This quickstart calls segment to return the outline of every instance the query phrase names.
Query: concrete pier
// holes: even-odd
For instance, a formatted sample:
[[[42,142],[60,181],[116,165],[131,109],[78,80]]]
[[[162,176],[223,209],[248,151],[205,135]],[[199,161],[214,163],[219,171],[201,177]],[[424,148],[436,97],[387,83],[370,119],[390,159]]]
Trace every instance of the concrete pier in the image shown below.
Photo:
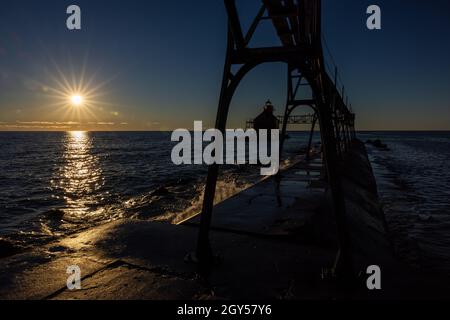
[[[197,276],[195,264],[185,262],[184,256],[195,249],[198,229],[198,217],[194,217],[179,225],[141,220],[120,220],[87,230],[42,247],[0,260],[0,299],[228,299],[232,298],[255,299],[304,299],[393,298],[445,295],[445,287],[438,291],[440,280],[419,275],[397,261],[391,248],[383,213],[377,197],[376,185],[363,143],[356,142],[348,155],[343,168],[348,220],[357,284],[351,290],[343,289],[330,274],[336,254],[336,235],[327,187],[320,179],[321,162],[318,158],[309,163],[300,162],[284,171],[281,186],[281,207],[275,196],[273,179],[267,179],[217,205],[214,211],[211,236],[213,249],[221,258],[221,263],[216,266],[208,280]],[[367,290],[365,283],[367,265],[379,265],[383,273],[383,289],[375,292]],[[81,290],[68,290],[66,286],[67,277],[66,268],[75,264],[81,268]]]

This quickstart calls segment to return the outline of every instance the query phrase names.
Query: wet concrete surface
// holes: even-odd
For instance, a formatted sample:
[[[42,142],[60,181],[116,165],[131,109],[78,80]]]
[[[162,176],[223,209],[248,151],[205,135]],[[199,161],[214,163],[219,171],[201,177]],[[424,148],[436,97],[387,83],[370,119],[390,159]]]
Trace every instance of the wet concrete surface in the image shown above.
[[[311,164],[299,163],[284,171],[281,187],[282,205],[276,201],[274,180],[267,179],[215,206],[210,238],[213,250],[220,258],[220,264],[216,265],[208,277],[199,275],[196,263],[185,262],[186,255],[196,249],[199,216],[195,217],[178,226],[160,222],[137,220],[121,220],[92,228],[43,247],[0,260],[0,299],[237,299],[373,299],[399,298],[446,295],[445,289],[434,277],[426,277],[406,267],[397,260],[391,247],[383,213],[376,192],[376,185],[363,144],[357,144],[342,169],[355,278],[354,285],[344,285],[330,274],[337,251],[335,226],[330,201],[330,195],[324,183],[320,181],[321,161],[316,158]],[[366,267],[373,264],[378,264],[383,272],[383,290],[372,292],[365,287]],[[81,269],[81,290],[70,290],[66,288],[67,266],[76,265]]]

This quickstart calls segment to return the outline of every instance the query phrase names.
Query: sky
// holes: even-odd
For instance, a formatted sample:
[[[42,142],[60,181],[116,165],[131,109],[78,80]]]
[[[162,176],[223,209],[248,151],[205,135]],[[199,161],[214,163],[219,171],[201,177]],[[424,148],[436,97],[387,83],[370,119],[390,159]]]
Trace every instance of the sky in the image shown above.
[[[202,120],[205,127],[213,127],[216,112],[225,54],[227,20],[222,0],[173,1],[161,0],[70,0],[12,0],[2,0],[0,7],[0,130],[172,130],[178,128],[192,128],[194,120]],[[413,1],[391,0],[368,1],[342,0],[323,0],[323,32],[357,117],[356,124],[358,130],[450,130],[450,4],[449,0]],[[245,127],[245,120],[256,116],[267,99],[272,99],[277,113],[282,114],[286,97],[286,65],[282,63],[260,65],[246,77],[237,91],[231,106],[228,128]],[[259,0],[236,0],[245,30],[261,4]],[[366,28],[366,9],[371,3],[380,6],[382,14],[382,30],[371,31]],[[66,26],[66,7],[76,3],[81,9],[82,30],[68,30]],[[269,22],[263,22],[255,34],[254,46],[273,44],[274,36]],[[74,93],[84,96],[83,106],[76,107],[69,102]]]

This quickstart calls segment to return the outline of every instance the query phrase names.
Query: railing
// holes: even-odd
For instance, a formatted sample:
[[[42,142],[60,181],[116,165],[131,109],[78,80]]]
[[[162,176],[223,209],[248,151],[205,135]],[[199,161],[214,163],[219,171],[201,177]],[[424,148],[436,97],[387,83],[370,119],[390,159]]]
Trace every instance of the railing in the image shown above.
[[[312,124],[315,118],[315,114],[308,114],[304,115],[297,115],[289,116],[287,119],[287,124]],[[254,126],[254,120],[249,118],[246,122],[246,127],[247,129],[255,127]],[[276,116],[280,124],[284,122],[284,116],[279,115],[277,116]]]
[[[325,69],[328,74],[331,77],[336,88],[340,93],[343,100],[345,104],[349,109],[349,111],[353,112],[351,109],[351,104],[349,101],[349,99],[344,82],[339,71],[337,64],[324,35],[322,34],[321,39],[322,37],[322,42],[324,50],[323,51],[324,55]]]

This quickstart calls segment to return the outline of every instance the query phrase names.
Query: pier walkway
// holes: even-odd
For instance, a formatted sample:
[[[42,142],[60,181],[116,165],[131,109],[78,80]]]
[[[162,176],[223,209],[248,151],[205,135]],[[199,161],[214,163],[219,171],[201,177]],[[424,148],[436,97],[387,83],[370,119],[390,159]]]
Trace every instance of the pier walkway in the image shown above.
[[[415,297],[430,288],[430,298],[439,282],[421,277],[412,277],[413,272],[398,263],[393,256],[374,186],[364,181],[374,182],[363,144],[357,144],[349,164],[352,168],[344,180],[345,187],[351,196],[345,200],[352,217],[349,221],[355,270],[363,275],[359,286],[349,291],[343,290],[329,274],[335,259],[336,234],[329,193],[318,181],[321,160],[316,159],[312,164],[298,163],[285,171],[281,190],[282,206],[276,201],[273,179],[267,179],[217,205],[211,229],[211,241],[221,259],[207,279],[198,276],[195,263],[187,263],[183,258],[192,250],[198,231],[198,216],[179,225],[143,220],[121,220],[86,230],[45,246],[4,259],[0,271],[0,299],[229,299],[234,298],[257,299],[313,299],[398,297],[398,292]],[[383,291],[370,292],[365,288],[364,272],[368,264],[379,264],[383,271]],[[68,290],[66,268],[71,265],[78,265],[81,270],[81,290]]]

